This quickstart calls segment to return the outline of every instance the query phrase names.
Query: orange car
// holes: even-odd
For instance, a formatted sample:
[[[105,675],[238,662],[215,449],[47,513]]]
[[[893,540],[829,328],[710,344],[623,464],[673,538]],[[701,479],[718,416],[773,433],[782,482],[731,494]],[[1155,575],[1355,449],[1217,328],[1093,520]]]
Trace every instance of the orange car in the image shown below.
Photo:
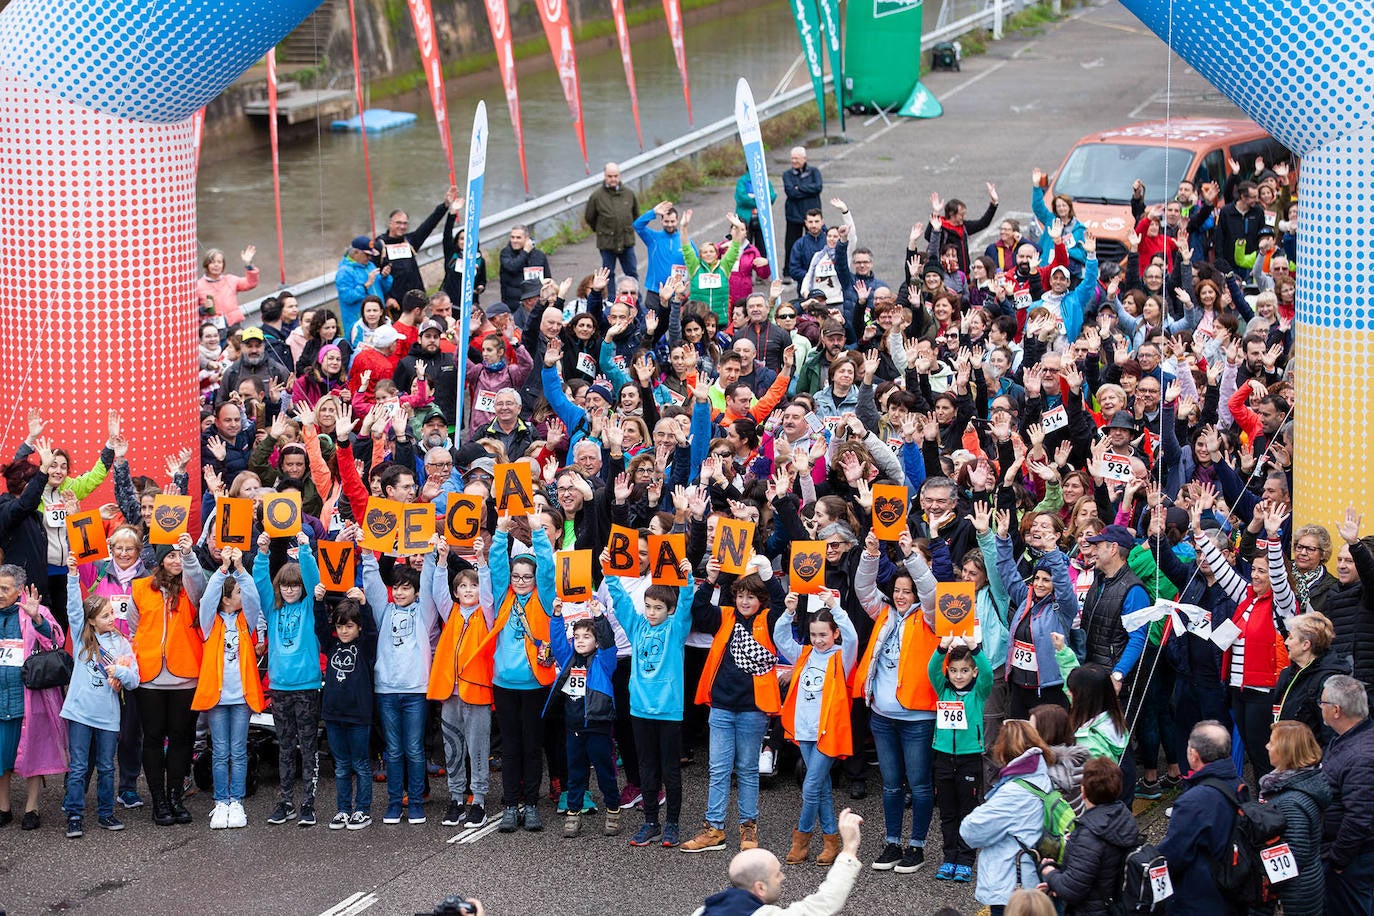
[[[1094,133],[1080,139],[1072,148],[1050,182],[1049,195],[1066,194],[1073,198],[1076,217],[1098,237],[1098,256],[1104,260],[1123,260],[1127,252],[1127,239],[1135,225],[1130,206],[1133,184],[1138,178],[1146,185],[1146,205],[1159,204],[1174,198],[1180,180],[1189,179],[1199,188],[1204,181],[1216,181],[1222,188],[1234,172],[1228,162],[1235,162],[1241,175],[1253,174],[1256,157],[1261,157],[1266,166],[1285,161],[1296,176],[1297,158],[1262,128],[1247,120],[1180,118],[1169,122],[1151,121]]]

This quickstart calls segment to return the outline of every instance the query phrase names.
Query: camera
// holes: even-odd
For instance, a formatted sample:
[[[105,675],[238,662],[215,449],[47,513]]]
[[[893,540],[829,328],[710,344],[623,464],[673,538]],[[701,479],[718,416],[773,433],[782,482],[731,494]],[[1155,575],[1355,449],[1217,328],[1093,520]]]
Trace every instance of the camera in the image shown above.
[[[449,916],[449,914],[477,914],[477,908],[475,904],[465,898],[455,895],[449,895],[437,904],[430,913],[420,913],[415,916]]]

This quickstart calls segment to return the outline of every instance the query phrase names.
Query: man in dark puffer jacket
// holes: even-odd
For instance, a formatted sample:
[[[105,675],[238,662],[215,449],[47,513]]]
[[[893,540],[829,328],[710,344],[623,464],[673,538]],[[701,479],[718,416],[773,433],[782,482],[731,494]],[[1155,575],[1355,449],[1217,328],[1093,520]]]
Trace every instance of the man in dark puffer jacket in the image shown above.
[[[1337,555],[1337,584],[1329,591],[1326,601],[1326,614],[1333,626],[1335,634],[1332,649],[1357,679],[1368,685],[1374,685],[1374,537],[1361,540],[1359,535],[1360,515],[1353,507],[1347,510],[1344,519],[1336,528],[1345,543]]]
[[[1125,857],[1141,842],[1142,837],[1130,808],[1119,800],[1122,790],[1122,771],[1109,758],[1097,757],[1089,759],[1084,768],[1082,788],[1086,809],[1077,819],[1076,825],[1066,844],[1062,871],[1045,859],[1043,878],[1052,893],[1066,902],[1068,916],[1103,916],[1114,911],[1114,901],[1120,895]]]

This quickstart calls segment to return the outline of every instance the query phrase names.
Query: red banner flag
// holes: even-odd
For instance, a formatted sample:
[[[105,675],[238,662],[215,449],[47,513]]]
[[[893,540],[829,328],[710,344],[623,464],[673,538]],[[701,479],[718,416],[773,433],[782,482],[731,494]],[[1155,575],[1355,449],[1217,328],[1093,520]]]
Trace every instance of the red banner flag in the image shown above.
[[[369,215],[368,224],[368,236],[375,230],[376,226],[367,132],[364,115],[365,108],[362,84],[354,0],[349,0],[349,11],[352,59],[354,72],[354,89],[359,121],[367,194]]]
[[[434,114],[448,168],[450,186],[456,186],[456,175],[447,115],[444,79],[438,51],[432,14],[429,0],[408,0],[409,7],[426,77]]]
[[[277,238],[278,259],[281,284],[286,285],[286,278],[281,210],[278,137],[278,104],[275,48],[268,51],[267,60],[267,80],[269,111],[269,130],[271,150]]]
[[[523,131],[507,4],[507,0],[485,0],[486,10],[501,74],[510,118],[515,136],[525,193],[530,194],[523,138]]]
[[[193,135],[193,145],[195,161],[197,168],[199,160],[205,113],[205,108],[200,109],[192,115]]]
[[[638,143],[642,152],[643,146],[636,86],[628,31],[623,0],[610,0],[624,72],[629,90]]]
[[[683,34],[680,0],[662,0],[671,42],[682,83],[689,124],[693,121],[692,114],[688,73]]]
[[[564,0],[540,0],[537,4],[542,22],[567,103],[571,112],[586,170],[590,174],[583,121],[578,72],[567,7]]]

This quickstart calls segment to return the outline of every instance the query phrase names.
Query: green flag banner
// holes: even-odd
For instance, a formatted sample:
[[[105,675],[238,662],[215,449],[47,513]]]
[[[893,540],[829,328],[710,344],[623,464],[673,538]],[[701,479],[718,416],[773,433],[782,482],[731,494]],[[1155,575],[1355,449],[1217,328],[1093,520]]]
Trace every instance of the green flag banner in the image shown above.
[[[821,43],[820,24],[815,0],[791,0],[794,17],[819,112],[823,136],[826,124],[824,80]]]
[[[824,28],[830,68],[840,121],[841,131],[845,131],[845,115],[844,78],[842,60],[842,50],[840,26],[839,0],[817,0],[821,19]]]
[[[922,56],[920,52],[923,22],[923,0],[849,0],[845,20],[845,42],[848,48],[861,50],[844,62],[844,97],[849,104],[870,111],[896,111],[905,117],[935,117],[943,112],[940,104],[919,81]]]

